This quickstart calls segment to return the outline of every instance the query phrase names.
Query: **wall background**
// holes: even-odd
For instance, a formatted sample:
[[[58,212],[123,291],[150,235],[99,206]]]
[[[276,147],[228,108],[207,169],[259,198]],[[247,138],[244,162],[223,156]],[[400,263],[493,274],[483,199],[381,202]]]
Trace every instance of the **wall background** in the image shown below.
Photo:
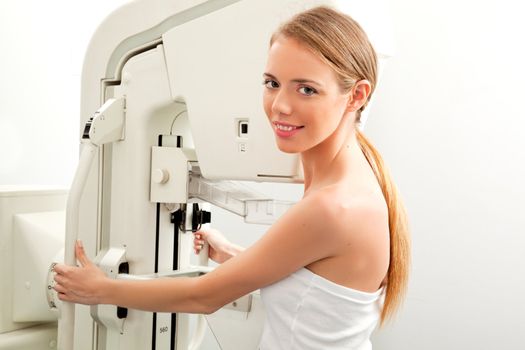
[[[407,203],[413,232],[413,274],[406,306],[396,323],[378,333],[375,343],[379,349],[521,349],[525,346],[525,302],[519,297],[525,293],[525,218],[522,214],[524,209],[525,143],[522,133],[525,114],[522,104],[525,49],[519,42],[518,33],[525,29],[518,5],[506,0],[497,3],[490,1],[430,1],[394,0],[391,4],[398,50],[387,69],[379,92],[381,96],[369,121],[367,131],[375,141],[390,165]]]
[[[521,134],[525,126],[523,105],[525,49],[519,34],[525,31],[519,1],[440,1],[390,0],[390,7],[396,44],[396,55],[388,61],[366,129],[367,133],[382,152],[401,190],[410,215],[413,239],[413,268],[410,288],[404,308],[395,322],[375,333],[375,349],[517,349],[522,349],[525,343],[525,276],[525,221],[523,199],[525,195],[525,141]],[[5,0],[0,5],[0,185],[48,185],[68,187],[76,167],[80,76],[82,57],[90,36],[104,16],[124,1],[48,2]],[[231,239],[250,245],[264,231],[264,227],[239,226],[240,221],[225,214],[216,216],[216,225],[231,234]],[[300,188],[292,186],[265,186],[268,192],[291,198],[300,197]]]
[[[114,9],[126,1],[122,0],[67,1],[55,0],[42,2],[31,0],[2,0],[0,6],[0,185],[20,185],[37,184],[69,187],[73,178],[78,157],[78,141],[80,98],[80,78],[84,54],[92,34],[100,22]]]

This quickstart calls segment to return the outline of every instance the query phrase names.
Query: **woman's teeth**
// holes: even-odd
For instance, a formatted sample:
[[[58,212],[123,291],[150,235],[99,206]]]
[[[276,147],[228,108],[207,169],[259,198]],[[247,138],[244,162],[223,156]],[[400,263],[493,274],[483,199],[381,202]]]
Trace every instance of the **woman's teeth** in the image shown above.
[[[290,131],[298,128],[300,127],[292,126],[288,126],[277,124],[276,123],[276,128],[283,131]]]

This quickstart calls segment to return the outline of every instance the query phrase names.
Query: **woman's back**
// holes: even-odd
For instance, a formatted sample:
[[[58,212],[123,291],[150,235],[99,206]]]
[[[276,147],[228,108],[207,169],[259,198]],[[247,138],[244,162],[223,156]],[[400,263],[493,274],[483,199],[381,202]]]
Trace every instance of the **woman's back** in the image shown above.
[[[311,263],[306,267],[311,271],[324,278],[342,286],[366,292],[374,293],[384,283],[389,265],[389,253],[390,243],[389,239],[388,210],[383,195],[375,177],[368,164],[362,155],[360,150],[356,150],[352,156],[353,165],[340,172],[338,179],[332,184],[313,191],[309,195],[316,198],[311,198],[310,205],[330,207],[320,212],[319,219],[326,223],[326,231],[322,234],[328,239],[337,239],[337,248],[330,255]]]

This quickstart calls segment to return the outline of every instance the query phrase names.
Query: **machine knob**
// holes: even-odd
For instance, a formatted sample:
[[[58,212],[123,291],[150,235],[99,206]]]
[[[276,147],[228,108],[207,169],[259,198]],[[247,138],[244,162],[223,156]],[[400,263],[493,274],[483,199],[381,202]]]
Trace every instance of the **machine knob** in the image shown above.
[[[154,169],[152,173],[152,181],[155,183],[159,184],[163,184],[169,181],[169,173],[167,170],[163,169]]]
[[[49,308],[54,312],[59,313],[61,302],[58,298],[58,296],[56,292],[53,288],[55,284],[54,277],[55,273],[54,272],[54,267],[56,264],[56,262],[53,262],[50,267],[47,274],[47,278],[46,295]]]

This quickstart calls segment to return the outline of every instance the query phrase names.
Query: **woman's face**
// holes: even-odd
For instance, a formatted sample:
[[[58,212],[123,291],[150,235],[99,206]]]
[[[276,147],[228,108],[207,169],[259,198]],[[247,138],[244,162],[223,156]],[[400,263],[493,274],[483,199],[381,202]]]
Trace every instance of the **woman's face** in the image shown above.
[[[341,93],[334,71],[314,54],[304,45],[293,39],[280,35],[270,48],[264,78],[264,94],[263,99],[264,109],[274,130],[277,145],[281,151],[288,153],[304,152],[313,148],[329,138],[339,126],[346,112],[350,94]]]

